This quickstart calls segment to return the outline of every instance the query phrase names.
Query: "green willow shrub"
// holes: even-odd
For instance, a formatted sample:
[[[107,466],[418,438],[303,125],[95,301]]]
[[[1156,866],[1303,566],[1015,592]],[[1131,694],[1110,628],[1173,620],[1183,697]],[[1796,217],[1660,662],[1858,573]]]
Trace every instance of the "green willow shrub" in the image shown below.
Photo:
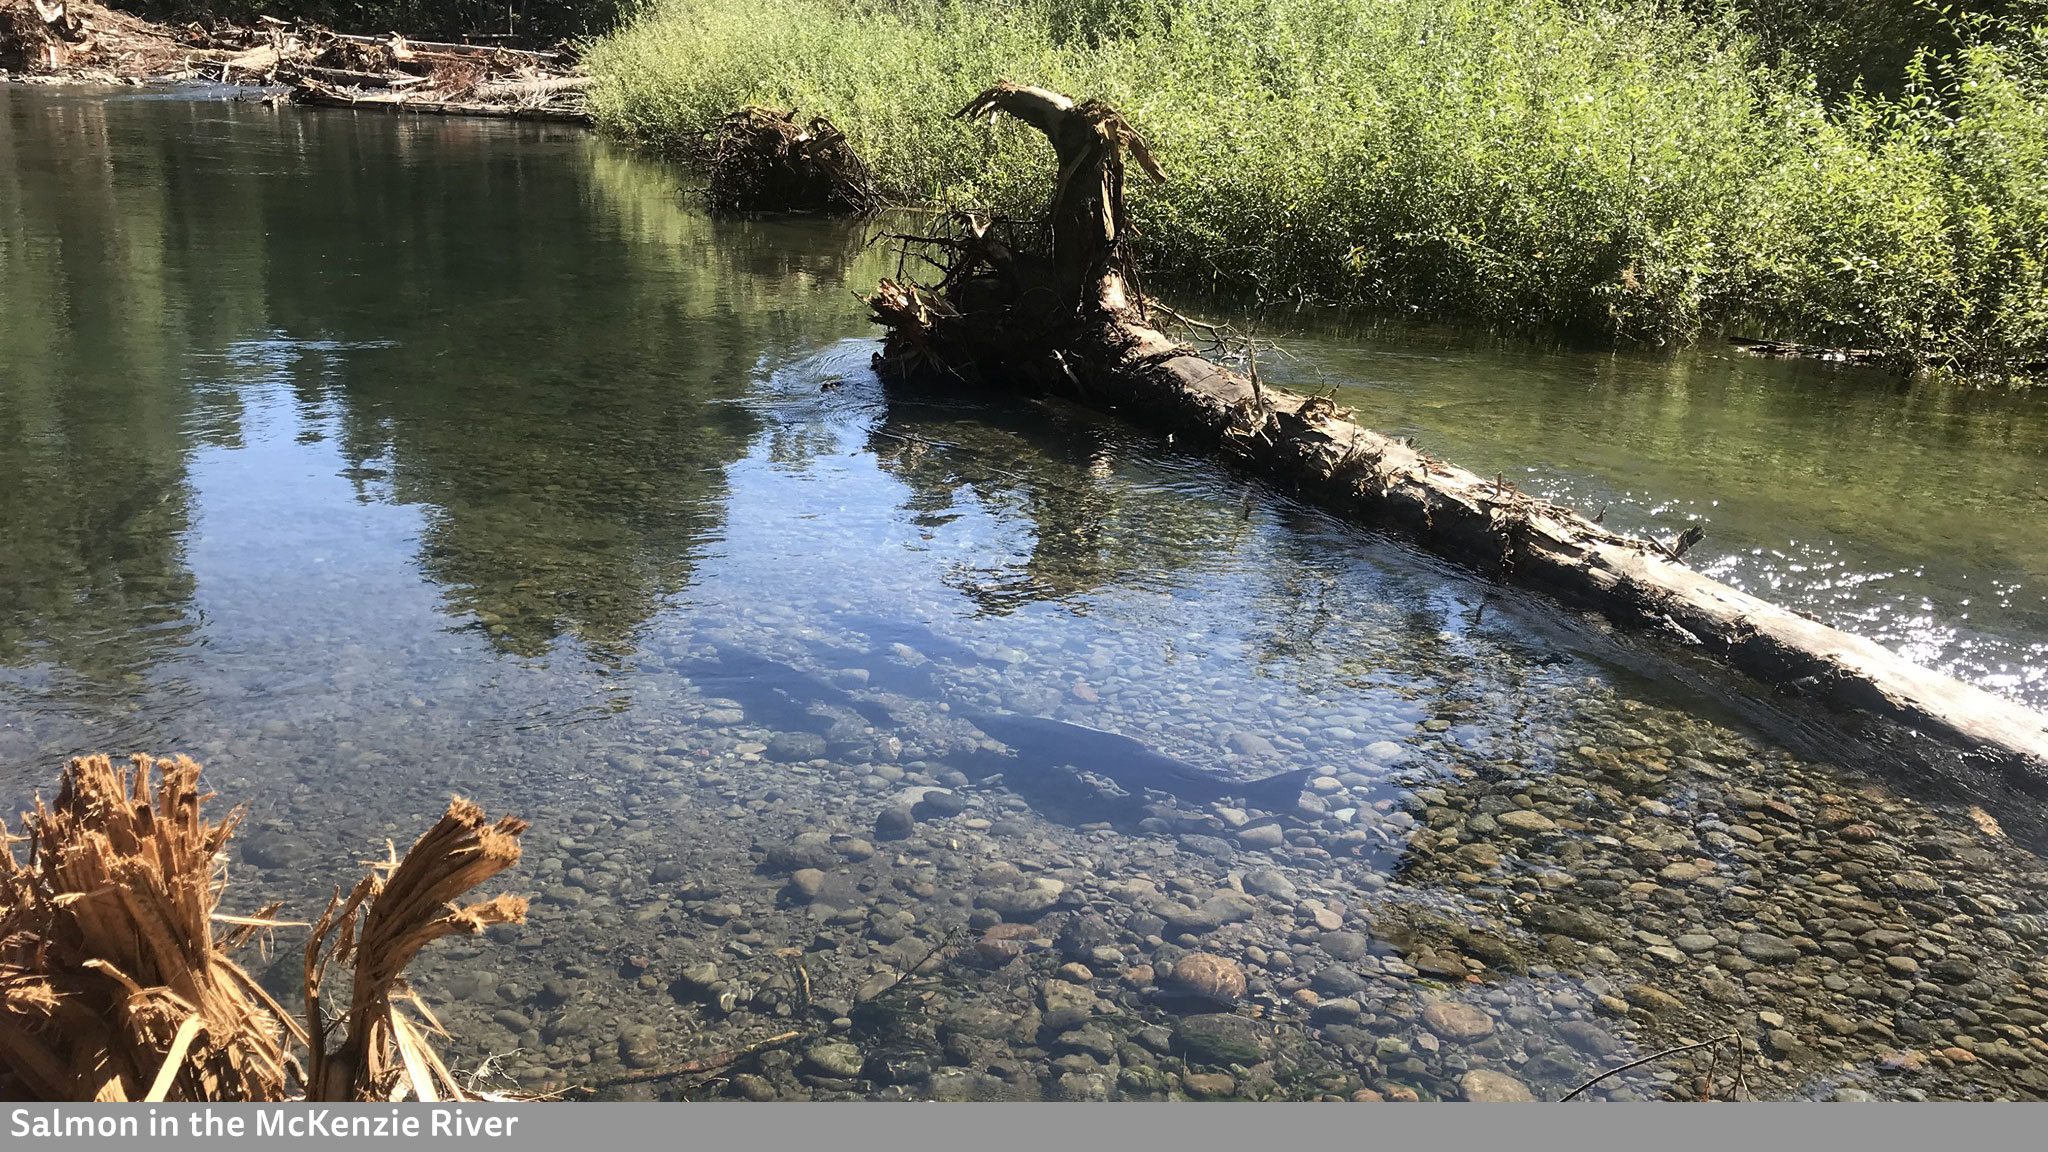
[[[1923,57],[1910,68],[1908,88],[1893,101],[1855,97],[1833,118],[1807,120],[1790,148],[1759,176],[1743,216],[1752,222],[1734,264],[1744,282],[1734,295],[1741,311],[1819,341],[1879,348],[1903,361],[1988,373],[2016,373],[2048,363],[2048,71],[2015,48],[1981,44],[1943,60]]]
[[[1733,10],[1705,19],[1666,7],[1562,0],[718,0],[654,0],[637,19],[590,49],[600,122],[642,142],[678,147],[728,109],[755,102],[828,115],[847,133],[895,197],[1029,213],[1046,197],[1050,151],[1025,128],[960,124],[949,115],[989,81],[1008,79],[1111,100],[1147,134],[1171,181],[1131,186],[1145,256],[1164,282],[1638,343],[1678,343],[1728,325],[1878,346],[1908,362],[1995,366],[2043,353],[2038,313],[2041,93],[2007,47],[1980,47],[1925,65],[1927,80],[1895,100],[1858,94],[1832,110],[1812,81],[1766,67]]]

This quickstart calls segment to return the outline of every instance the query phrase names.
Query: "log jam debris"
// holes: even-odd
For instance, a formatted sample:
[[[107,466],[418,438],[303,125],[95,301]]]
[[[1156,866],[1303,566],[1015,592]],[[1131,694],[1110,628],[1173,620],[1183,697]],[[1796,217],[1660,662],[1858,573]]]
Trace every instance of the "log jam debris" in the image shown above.
[[[416,41],[398,35],[360,36],[262,18],[256,27],[163,26],[86,0],[0,0],[0,76],[32,83],[70,82],[118,84],[216,83],[288,88],[290,101],[305,104],[457,115],[589,121],[585,98],[591,82],[568,51],[528,51],[495,46]]]
[[[888,334],[876,365],[885,377],[947,388],[993,386],[1064,398],[1120,414],[1191,448],[1216,451],[1359,523],[1390,530],[1446,558],[1712,654],[1769,686],[1901,724],[1962,754],[1973,770],[2035,795],[2048,795],[2048,716],[1916,664],[1869,640],[1833,628],[1696,573],[1679,559],[1697,534],[1664,543],[1614,532],[1573,510],[1447,463],[1363,426],[1327,397],[1297,395],[1220,366],[1163,330],[1171,311],[1152,307],[1139,289],[1123,188],[1126,153],[1153,179],[1165,179],[1142,138],[1113,108],[1007,82],[988,89],[959,112],[961,118],[1012,116],[1043,133],[1056,150],[1055,193],[1042,219],[1016,222],[960,212],[946,233],[905,239],[906,251],[943,269],[935,285],[919,285],[905,275],[882,281],[867,303]]]

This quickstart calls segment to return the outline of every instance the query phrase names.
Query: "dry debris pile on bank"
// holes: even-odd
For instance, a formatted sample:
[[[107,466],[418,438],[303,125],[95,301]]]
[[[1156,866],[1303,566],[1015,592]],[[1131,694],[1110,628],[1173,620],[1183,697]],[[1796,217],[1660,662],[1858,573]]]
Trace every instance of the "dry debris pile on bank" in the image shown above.
[[[800,123],[794,114],[751,105],[722,119],[710,133],[706,148],[712,204],[719,208],[753,211],[792,211],[860,215],[879,209],[882,200],[870,171],[841,132],[822,115]]]
[[[425,1040],[433,1020],[407,990],[401,972],[421,947],[439,937],[524,918],[525,900],[508,895],[460,908],[451,902],[517,861],[524,823],[507,817],[491,825],[476,806],[458,798],[402,860],[393,859],[330,905],[306,944],[306,1023],[295,1021],[232,956],[255,936],[281,926],[275,905],[241,917],[219,912],[225,881],[223,851],[245,809],[216,822],[203,818],[196,761],[136,756],[127,770],[97,755],[67,764],[55,802],[23,814],[24,837],[0,831],[0,917],[0,1096],[18,1101],[357,1101],[462,1099],[465,1094]],[[324,1016],[320,989],[332,964],[352,966],[352,997],[336,1022]],[[398,1004],[410,999],[425,1025],[400,1014]],[[27,861],[17,860],[13,847],[26,842]],[[330,1050],[328,1032],[344,1034]]]
[[[0,72],[32,79],[64,79],[104,83],[221,78],[222,69],[255,44],[237,44],[197,29],[173,29],[84,0],[0,0]]]
[[[31,82],[167,83],[196,82],[289,86],[295,103],[479,116],[553,119],[588,122],[584,95],[591,82],[565,51],[527,51],[494,46],[410,41],[396,34],[378,37],[344,34],[311,25],[294,26],[265,18],[257,28],[159,25],[85,0],[0,0],[0,70]]]
[[[1038,129],[1054,147],[1057,173],[1050,205],[1037,221],[1001,221],[961,212],[948,234],[908,239],[905,256],[937,265],[942,275],[928,287],[900,277],[883,281],[868,303],[888,335],[877,365],[887,376],[945,387],[992,385],[1063,397],[1122,414],[1188,444],[1213,449],[1354,520],[1399,532],[1430,550],[1495,576],[1660,632],[1780,689],[1904,725],[1883,735],[1904,755],[2036,796],[2048,795],[2048,716],[1903,659],[1877,643],[1831,628],[1699,574],[1680,560],[1697,531],[1662,542],[1621,535],[1570,509],[1526,494],[1502,477],[1484,478],[1364,427],[1327,397],[1287,393],[1213,362],[1199,349],[1166,333],[1176,318],[1140,291],[1123,191],[1127,155],[1154,179],[1165,179],[1134,127],[1108,105],[1005,82],[985,91],[957,114],[964,119],[1011,117]],[[1215,334],[1214,327],[1181,323],[1192,334]]]

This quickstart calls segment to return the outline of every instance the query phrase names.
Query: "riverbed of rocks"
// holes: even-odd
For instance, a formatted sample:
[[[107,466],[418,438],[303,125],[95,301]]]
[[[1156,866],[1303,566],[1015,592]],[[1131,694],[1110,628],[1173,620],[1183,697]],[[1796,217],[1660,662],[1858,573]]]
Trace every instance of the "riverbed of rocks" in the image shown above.
[[[1544,626],[1484,587],[1291,510],[1261,511],[1215,479],[1034,457],[1033,533],[1004,518],[1018,452],[977,418],[903,434],[887,466],[915,497],[915,533],[893,508],[785,488],[728,521],[729,547],[674,604],[595,660],[545,647],[512,655],[397,612],[325,619],[302,612],[290,584],[237,586],[242,647],[187,666],[134,700],[25,711],[0,729],[3,762],[40,769],[73,749],[143,747],[196,754],[224,798],[252,801],[229,874],[231,911],[278,900],[307,920],[391,841],[402,849],[457,792],[530,821],[524,862],[500,883],[535,897],[528,923],[427,948],[411,976],[447,1032],[445,1056],[481,1086],[541,1093],[744,1099],[1557,1099],[1590,1082],[1581,1099],[2018,1099],[2048,1096],[2048,870],[1988,812],[1869,766],[1829,763],[1710,716],[1716,701],[1605,664],[1596,634]],[[990,708],[1114,731],[1210,772],[1247,781],[1308,767],[1306,787],[1286,811],[1187,801],[1120,786],[1115,762],[1077,773],[1029,766],[964,717]],[[298,941],[283,931],[259,975],[290,1004],[298,994]],[[901,536],[913,564],[837,561]],[[710,1056],[713,1074],[663,1075]]]
[[[1457,675],[1484,694],[1383,686],[1341,706],[1234,709],[1203,761],[1251,777],[1305,762],[1320,766],[1294,811],[1270,812],[1105,792],[1105,780],[974,778],[952,765],[999,748],[939,699],[911,699],[869,687],[928,658],[901,643],[873,648],[874,668],[809,668],[847,692],[892,705],[898,723],[878,725],[827,704],[810,710],[824,731],[763,729],[742,706],[669,675],[649,676],[631,719],[567,726],[532,752],[533,764],[576,767],[526,776],[518,809],[535,824],[516,884],[537,897],[528,923],[430,949],[414,970],[457,1063],[501,1087],[636,1097],[1036,1099],[1556,1099],[1603,1071],[1664,1048],[1728,1037],[1597,1082],[1585,1098],[2010,1099],[2048,1095],[2048,971],[2038,944],[2048,871],[1980,809],[1914,797],[1844,767],[1806,762],[1711,722],[1631,699],[1569,664],[1540,677],[1464,664]],[[1053,677],[1028,646],[941,670],[950,700],[1046,712],[1140,735],[1140,714],[1191,715],[1184,679],[1121,676],[1082,657]],[[286,811],[242,843],[265,892],[305,882],[306,818]],[[713,1078],[640,1079],[687,1060],[795,1032]],[[722,625],[680,629],[659,646],[678,665],[752,633]],[[333,819],[330,797],[308,789],[306,806]],[[275,980],[288,987],[294,963],[286,947]]]

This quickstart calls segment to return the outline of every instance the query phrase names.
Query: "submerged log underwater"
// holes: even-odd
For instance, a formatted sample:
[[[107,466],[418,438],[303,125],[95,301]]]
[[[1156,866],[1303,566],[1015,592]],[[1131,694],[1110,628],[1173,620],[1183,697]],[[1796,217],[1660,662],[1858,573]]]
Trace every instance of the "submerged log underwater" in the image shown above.
[[[1783,691],[1897,723],[1959,754],[1971,772],[2032,795],[2048,795],[2048,716],[1903,658],[1873,641],[1833,628],[1702,575],[1682,563],[1687,537],[1667,544],[1614,532],[1570,508],[1530,496],[1500,478],[1486,479],[1363,426],[1326,397],[1294,394],[1220,366],[1163,330],[1169,311],[1147,301],[1138,285],[1124,190],[1126,153],[1153,179],[1165,179],[1138,132],[1109,105],[1001,83],[959,111],[960,118],[1012,116],[1044,133],[1056,151],[1058,179],[1044,220],[1020,223],[957,213],[949,235],[898,238],[943,270],[933,286],[885,279],[867,302],[888,334],[876,365],[885,377],[944,387],[997,387],[1073,400],[1165,434],[1179,446],[1217,452],[1358,524],[1389,530],[1444,558],[1631,626],[1647,626]]]

